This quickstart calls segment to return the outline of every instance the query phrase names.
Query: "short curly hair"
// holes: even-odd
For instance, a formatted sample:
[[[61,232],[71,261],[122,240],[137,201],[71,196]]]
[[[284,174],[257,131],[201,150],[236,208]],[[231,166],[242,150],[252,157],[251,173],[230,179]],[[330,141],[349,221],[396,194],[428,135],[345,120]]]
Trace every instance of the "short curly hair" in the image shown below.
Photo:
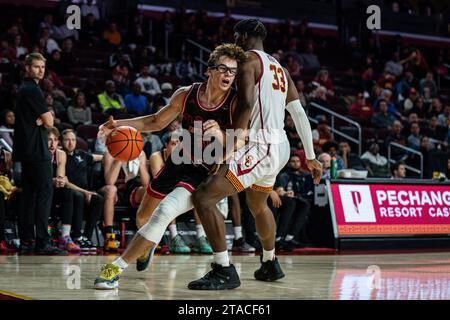
[[[242,48],[234,44],[223,44],[216,47],[209,57],[208,64],[209,67],[214,66],[219,62],[220,57],[225,56],[231,59],[232,59],[236,60],[238,64],[245,62],[246,58],[246,54]]]

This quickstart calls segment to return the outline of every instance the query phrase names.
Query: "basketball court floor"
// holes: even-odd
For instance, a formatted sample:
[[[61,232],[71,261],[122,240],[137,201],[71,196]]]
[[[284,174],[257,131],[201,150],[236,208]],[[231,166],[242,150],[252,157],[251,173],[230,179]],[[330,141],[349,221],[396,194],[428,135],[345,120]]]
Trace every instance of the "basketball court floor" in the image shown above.
[[[446,252],[430,253],[355,254],[345,255],[340,254],[320,255],[292,255],[278,256],[287,277],[276,282],[268,283],[253,280],[253,272],[259,267],[259,256],[251,255],[231,257],[241,277],[241,287],[228,291],[192,291],[187,289],[187,283],[204,275],[212,261],[212,256],[188,255],[157,255],[151,267],[144,272],[137,272],[132,264],[124,273],[120,283],[120,289],[113,291],[99,291],[93,289],[93,281],[101,264],[113,260],[115,256],[44,256],[4,255],[0,256],[0,299],[80,299],[84,300],[109,299],[199,300],[212,299],[218,300],[301,299],[363,300],[433,300],[450,299],[450,254]]]

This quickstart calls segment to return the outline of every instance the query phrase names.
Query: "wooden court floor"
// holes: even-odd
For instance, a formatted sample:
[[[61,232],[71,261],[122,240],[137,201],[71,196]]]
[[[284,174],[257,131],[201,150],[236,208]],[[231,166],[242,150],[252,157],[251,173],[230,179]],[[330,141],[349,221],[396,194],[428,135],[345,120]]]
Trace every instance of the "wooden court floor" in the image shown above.
[[[10,255],[0,256],[0,295],[28,299],[81,299],[85,300],[108,299],[153,299],[157,300],[210,299],[220,300],[289,299],[376,300],[433,300],[450,299],[450,253],[371,254],[357,255],[300,255],[278,256],[287,277],[276,282],[269,283],[253,280],[253,274],[259,264],[259,256],[233,256],[232,259],[241,277],[242,286],[234,290],[209,292],[188,290],[186,286],[189,281],[203,276],[212,260],[212,256],[188,255],[157,255],[151,267],[144,272],[137,272],[133,264],[124,273],[120,282],[120,289],[113,291],[98,291],[93,289],[93,281],[101,264],[114,259],[114,256],[69,256],[57,257]]]

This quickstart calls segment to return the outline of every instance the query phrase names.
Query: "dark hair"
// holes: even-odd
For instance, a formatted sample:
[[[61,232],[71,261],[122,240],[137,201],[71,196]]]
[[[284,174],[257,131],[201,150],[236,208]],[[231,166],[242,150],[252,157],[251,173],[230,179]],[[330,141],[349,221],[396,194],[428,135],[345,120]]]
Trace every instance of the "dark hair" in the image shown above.
[[[266,29],[264,25],[260,20],[256,19],[244,19],[246,20],[242,20],[235,24],[234,29],[233,27],[234,32],[237,32],[241,34],[247,33],[248,36],[253,37],[259,38],[263,40],[264,40],[267,34],[267,33]]]
[[[334,147],[336,150],[336,152],[339,148],[339,146],[337,142],[329,140],[330,141],[327,141],[323,144],[322,149],[323,152],[329,153],[329,150]]]
[[[405,162],[403,161],[399,161],[397,162],[392,165],[391,164],[390,171],[391,169],[391,174],[394,175],[394,171],[397,171],[400,165],[405,165]]]
[[[5,125],[6,127],[6,118],[8,113],[12,112],[15,113],[11,110],[9,109],[5,109],[1,111],[0,118],[0,125]]]

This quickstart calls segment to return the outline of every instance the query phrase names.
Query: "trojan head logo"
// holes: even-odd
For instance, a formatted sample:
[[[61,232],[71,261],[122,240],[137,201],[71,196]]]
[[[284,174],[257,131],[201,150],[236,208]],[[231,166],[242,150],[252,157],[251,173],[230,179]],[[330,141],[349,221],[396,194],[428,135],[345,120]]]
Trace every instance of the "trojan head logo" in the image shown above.
[[[339,186],[339,191],[341,199],[343,213],[336,212],[336,214],[343,214],[346,222],[376,222],[376,218],[371,193],[370,186],[366,185],[348,185],[344,184]]]
[[[351,195],[354,207],[357,214],[360,214],[359,210],[359,206],[361,202],[361,193],[358,191],[351,191]]]
[[[245,159],[245,164],[244,162],[245,167],[250,167],[253,161],[253,156],[249,155],[247,155]]]

